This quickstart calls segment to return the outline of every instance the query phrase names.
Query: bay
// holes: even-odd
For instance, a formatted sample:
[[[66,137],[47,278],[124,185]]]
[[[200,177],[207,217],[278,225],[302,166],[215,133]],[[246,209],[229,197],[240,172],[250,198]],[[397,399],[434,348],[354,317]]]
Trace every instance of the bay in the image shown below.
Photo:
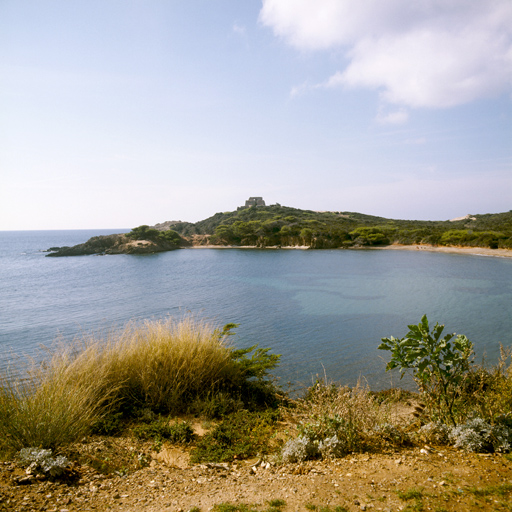
[[[401,337],[407,332],[407,324],[418,323],[424,313],[432,323],[445,323],[447,332],[466,334],[475,345],[478,362],[484,355],[490,364],[498,361],[500,344],[512,345],[512,263],[511,259],[425,252],[373,250],[320,250],[187,249],[151,255],[86,256],[48,259],[42,251],[52,246],[72,245],[83,242],[92,236],[128,230],[82,230],[74,231],[0,232],[0,370],[6,367],[14,354],[37,355],[40,345],[50,346],[59,336],[65,343],[84,332],[107,330],[122,326],[132,319],[179,317],[190,314],[210,320],[219,326],[232,322],[240,324],[232,341],[242,347],[258,344],[282,355],[282,362],[277,372],[283,383],[290,382],[295,386],[310,384],[317,376],[351,385],[363,377],[375,390],[398,384],[396,375],[384,373],[386,353],[376,350],[381,338],[391,335]]]

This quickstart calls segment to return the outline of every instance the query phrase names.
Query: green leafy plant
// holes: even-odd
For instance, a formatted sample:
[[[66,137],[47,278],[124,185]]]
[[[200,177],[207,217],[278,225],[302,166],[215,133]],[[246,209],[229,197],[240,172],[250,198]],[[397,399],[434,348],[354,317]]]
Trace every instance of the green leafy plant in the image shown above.
[[[179,422],[171,425],[166,419],[160,419],[149,424],[140,424],[133,428],[133,434],[139,439],[145,440],[150,439],[157,441],[158,440],[166,440],[172,443],[187,444],[191,442],[194,438],[194,433],[192,428],[188,422]]]
[[[404,338],[398,339],[393,337],[383,338],[378,348],[382,350],[387,350],[391,352],[391,359],[386,367],[386,371],[398,368],[403,376],[405,371],[411,370],[421,392],[425,397],[428,408],[436,420],[448,421],[456,425],[455,407],[464,381],[470,368],[471,359],[473,355],[473,344],[463,335],[448,334],[441,339],[444,326],[436,323],[431,333],[427,317],[425,314],[418,325],[409,325],[409,331]]]
[[[224,462],[236,459],[244,459],[259,454],[264,455],[272,450],[272,438],[275,423],[279,417],[279,412],[271,411],[259,413],[243,410],[228,416],[210,432],[200,439],[196,447],[191,453],[191,459],[192,463],[207,462]]]

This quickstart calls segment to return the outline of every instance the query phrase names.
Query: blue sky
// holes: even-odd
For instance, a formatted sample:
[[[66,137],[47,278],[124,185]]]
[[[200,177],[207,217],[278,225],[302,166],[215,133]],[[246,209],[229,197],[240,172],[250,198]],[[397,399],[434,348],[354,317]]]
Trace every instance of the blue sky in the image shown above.
[[[0,230],[32,229],[126,228],[171,220],[198,221],[220,211],[232,211],[250,196],[263,196],[266,202],[314,210],[353,211],[394,218],[439,220],[471,214],[509,211],[512,207],[512,2],[508,0],[360,0],[189,0],[0,0]]]

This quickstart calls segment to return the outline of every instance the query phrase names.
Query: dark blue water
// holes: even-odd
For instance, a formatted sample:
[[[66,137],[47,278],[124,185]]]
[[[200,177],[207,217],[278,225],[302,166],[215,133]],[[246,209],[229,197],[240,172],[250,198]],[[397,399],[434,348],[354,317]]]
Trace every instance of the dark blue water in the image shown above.
[[[342,251],[188,249],[153,255],[135,256],[124,255],[48,258],[40,251],[50,247],[80,243],[95,235],[121,231],[97,231],[0,232],[0,369],[5,366],[13,353],[35,354],[41,344],[48,346],[58,337],[70,340],[79,333],[123,325],[131,319],[160,318],[169,315],[180,317],[190,312],[221,325],[230,322],[240,323],[234,342],[241,347],[258,343],[282,355],[282,364],[278,373],[283,382],[308,383],[318,374],[350,385],[363,376],[374,389],[396,384],[396,378],[384,373],[386,353],[376,350],[381,337],[392,335],[400,337],[407,332],[407,324],[417,323],[425,312],[431,321],[446,324],[446,331],[466,334],[475,345],[478,361],[485,354],[490,364],[498,360],[500,343],[512,345],[512,259],[409,251]]]

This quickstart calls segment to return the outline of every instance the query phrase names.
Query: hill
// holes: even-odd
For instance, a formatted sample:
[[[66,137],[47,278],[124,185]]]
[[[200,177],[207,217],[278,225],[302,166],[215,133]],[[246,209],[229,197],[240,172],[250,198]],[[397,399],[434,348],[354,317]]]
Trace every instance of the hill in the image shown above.
[[[277,205],[270,206],[255,206],[230,212],[219,213],[196,223],[176,221],[155,225],[157,229],[173,230],[194,243],[199,239],[213,245],[230,245],[268,247],[276,247],[305,246],[318,249],[328,248],[378,246],[396,243],[407,245],[416,244],[475,247],[501,248],[512,249],[512,210],[506,213],[469,215],[459,220],[447,221],[427,221],[390,219],[353,212],[318,212]]]

